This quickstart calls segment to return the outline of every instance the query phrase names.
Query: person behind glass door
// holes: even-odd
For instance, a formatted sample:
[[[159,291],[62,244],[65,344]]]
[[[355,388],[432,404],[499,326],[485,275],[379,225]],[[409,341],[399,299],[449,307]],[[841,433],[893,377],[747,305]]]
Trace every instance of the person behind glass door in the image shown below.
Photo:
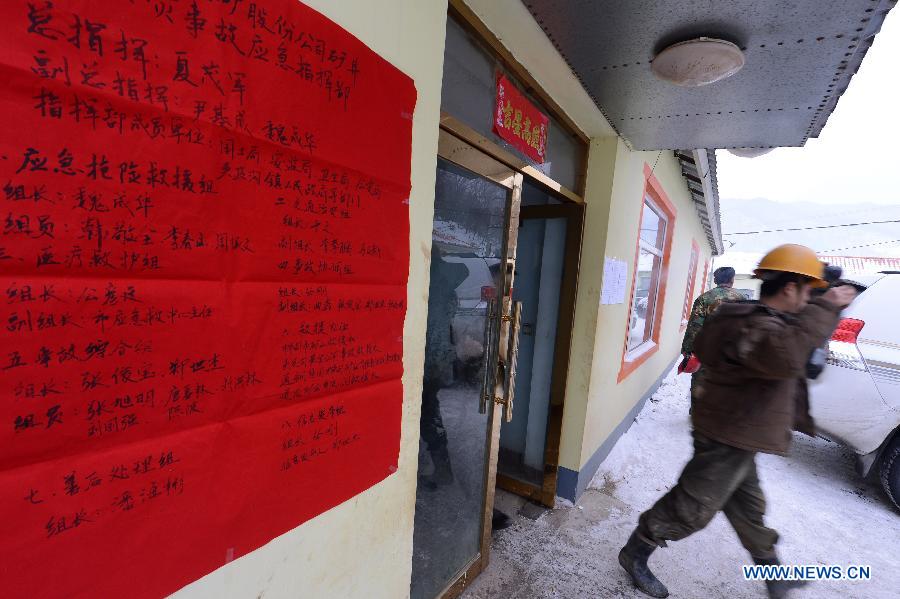
[[[464,264],[445,262],[439,249],[433,243],[431,253],[430,280],[427,321],[424,375],[420,426],[421,436],[430,454],[434,467],[434,472],[425,482],[426,486],[432,488],[454,482],[448,447],[447,435],[440,411],[439,391],[453,384],[453,367],[456,356],[452,327],[453,318],[458,308],[456,289],[468,276],[468,269]]]

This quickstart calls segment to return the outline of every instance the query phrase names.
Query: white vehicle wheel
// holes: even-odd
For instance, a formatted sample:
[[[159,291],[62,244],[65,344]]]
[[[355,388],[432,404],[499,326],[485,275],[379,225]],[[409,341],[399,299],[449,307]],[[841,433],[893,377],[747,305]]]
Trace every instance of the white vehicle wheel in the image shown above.
[[[884,455],[880,470],[880,478],[885,491],[897,507],[900,508],[900,436],[894,438]]]

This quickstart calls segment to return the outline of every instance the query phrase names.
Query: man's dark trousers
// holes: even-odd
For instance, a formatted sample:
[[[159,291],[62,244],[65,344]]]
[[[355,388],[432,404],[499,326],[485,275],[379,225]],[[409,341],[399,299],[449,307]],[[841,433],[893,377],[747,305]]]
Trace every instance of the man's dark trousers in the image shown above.
[[[676,485],[649,510],[640,516],[638,532],[647,541],[663,547],[668,540],[680,540],[705,527],[720,510],[724,512],[743,545],[754,558],[775,558],[775,544],[778,539],[778,532],[764,525],[765,498],[759,483],[755,461],[756,452],[744,450],[714,441],[694,431],[694,455],[685,467]]]

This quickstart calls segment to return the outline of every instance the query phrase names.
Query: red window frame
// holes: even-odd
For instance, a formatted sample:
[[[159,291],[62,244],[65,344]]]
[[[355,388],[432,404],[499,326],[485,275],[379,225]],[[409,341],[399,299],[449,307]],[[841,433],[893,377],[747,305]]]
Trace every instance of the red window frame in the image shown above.
[[[637,234],[631,294],[626,316],[625,331],[622,350],[622,360],[618,377],[618,382],[622,381],[638,368],[659,350],[659,343],[661,324],[665,303],[671,254],[677,216],[677,209],[671,201],[649,165],[644,163],[645,182],[641,197],[641,208]],[[653,301],[648,301],[648,314],[653,308],[652,330],[650,339],[634,350],[628,351],[628,339],[631,316],[634,305],[637,280],[637,268],[640,257],[641,243],[640,229],[643,223],[643,215],[646,198],[650,199],[657,212],[666,222],[666,232],[663,244],[663,254],[656,284],[651,283],[651,289],[656,288],[657,292]]]
[[[711,259],[707,259],[705,263],[704,275],[701,284],[701,293],[707,291],[709,284],[708,278],[709,276],[709,272],[711,264]]]
[[[684,304],[683,309],[681,326],[682,330],[686,328],[690,314],[693,302],[696,279],[698,264],[699,266],[700,249],[696,240],[692,240],[691,255],[689,265],[689,269]]]

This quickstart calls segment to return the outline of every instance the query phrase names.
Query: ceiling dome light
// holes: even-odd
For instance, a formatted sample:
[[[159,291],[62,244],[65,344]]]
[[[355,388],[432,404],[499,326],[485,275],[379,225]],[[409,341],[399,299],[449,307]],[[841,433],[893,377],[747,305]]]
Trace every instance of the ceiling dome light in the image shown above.
[[[651,64],[652,71],[659,78],[683,87],[697,87],[707,85],[734,75],[744,66],[745,61],[743,53],[737,45],[724,40],[701,37],[697,39],[677,43],[666,48],[655,57]]]
[[[743,147],[741,148],[730,148],[728,151],[733,155],[744,158],[754,158],[771,152],[774,148],[762,147]]]

